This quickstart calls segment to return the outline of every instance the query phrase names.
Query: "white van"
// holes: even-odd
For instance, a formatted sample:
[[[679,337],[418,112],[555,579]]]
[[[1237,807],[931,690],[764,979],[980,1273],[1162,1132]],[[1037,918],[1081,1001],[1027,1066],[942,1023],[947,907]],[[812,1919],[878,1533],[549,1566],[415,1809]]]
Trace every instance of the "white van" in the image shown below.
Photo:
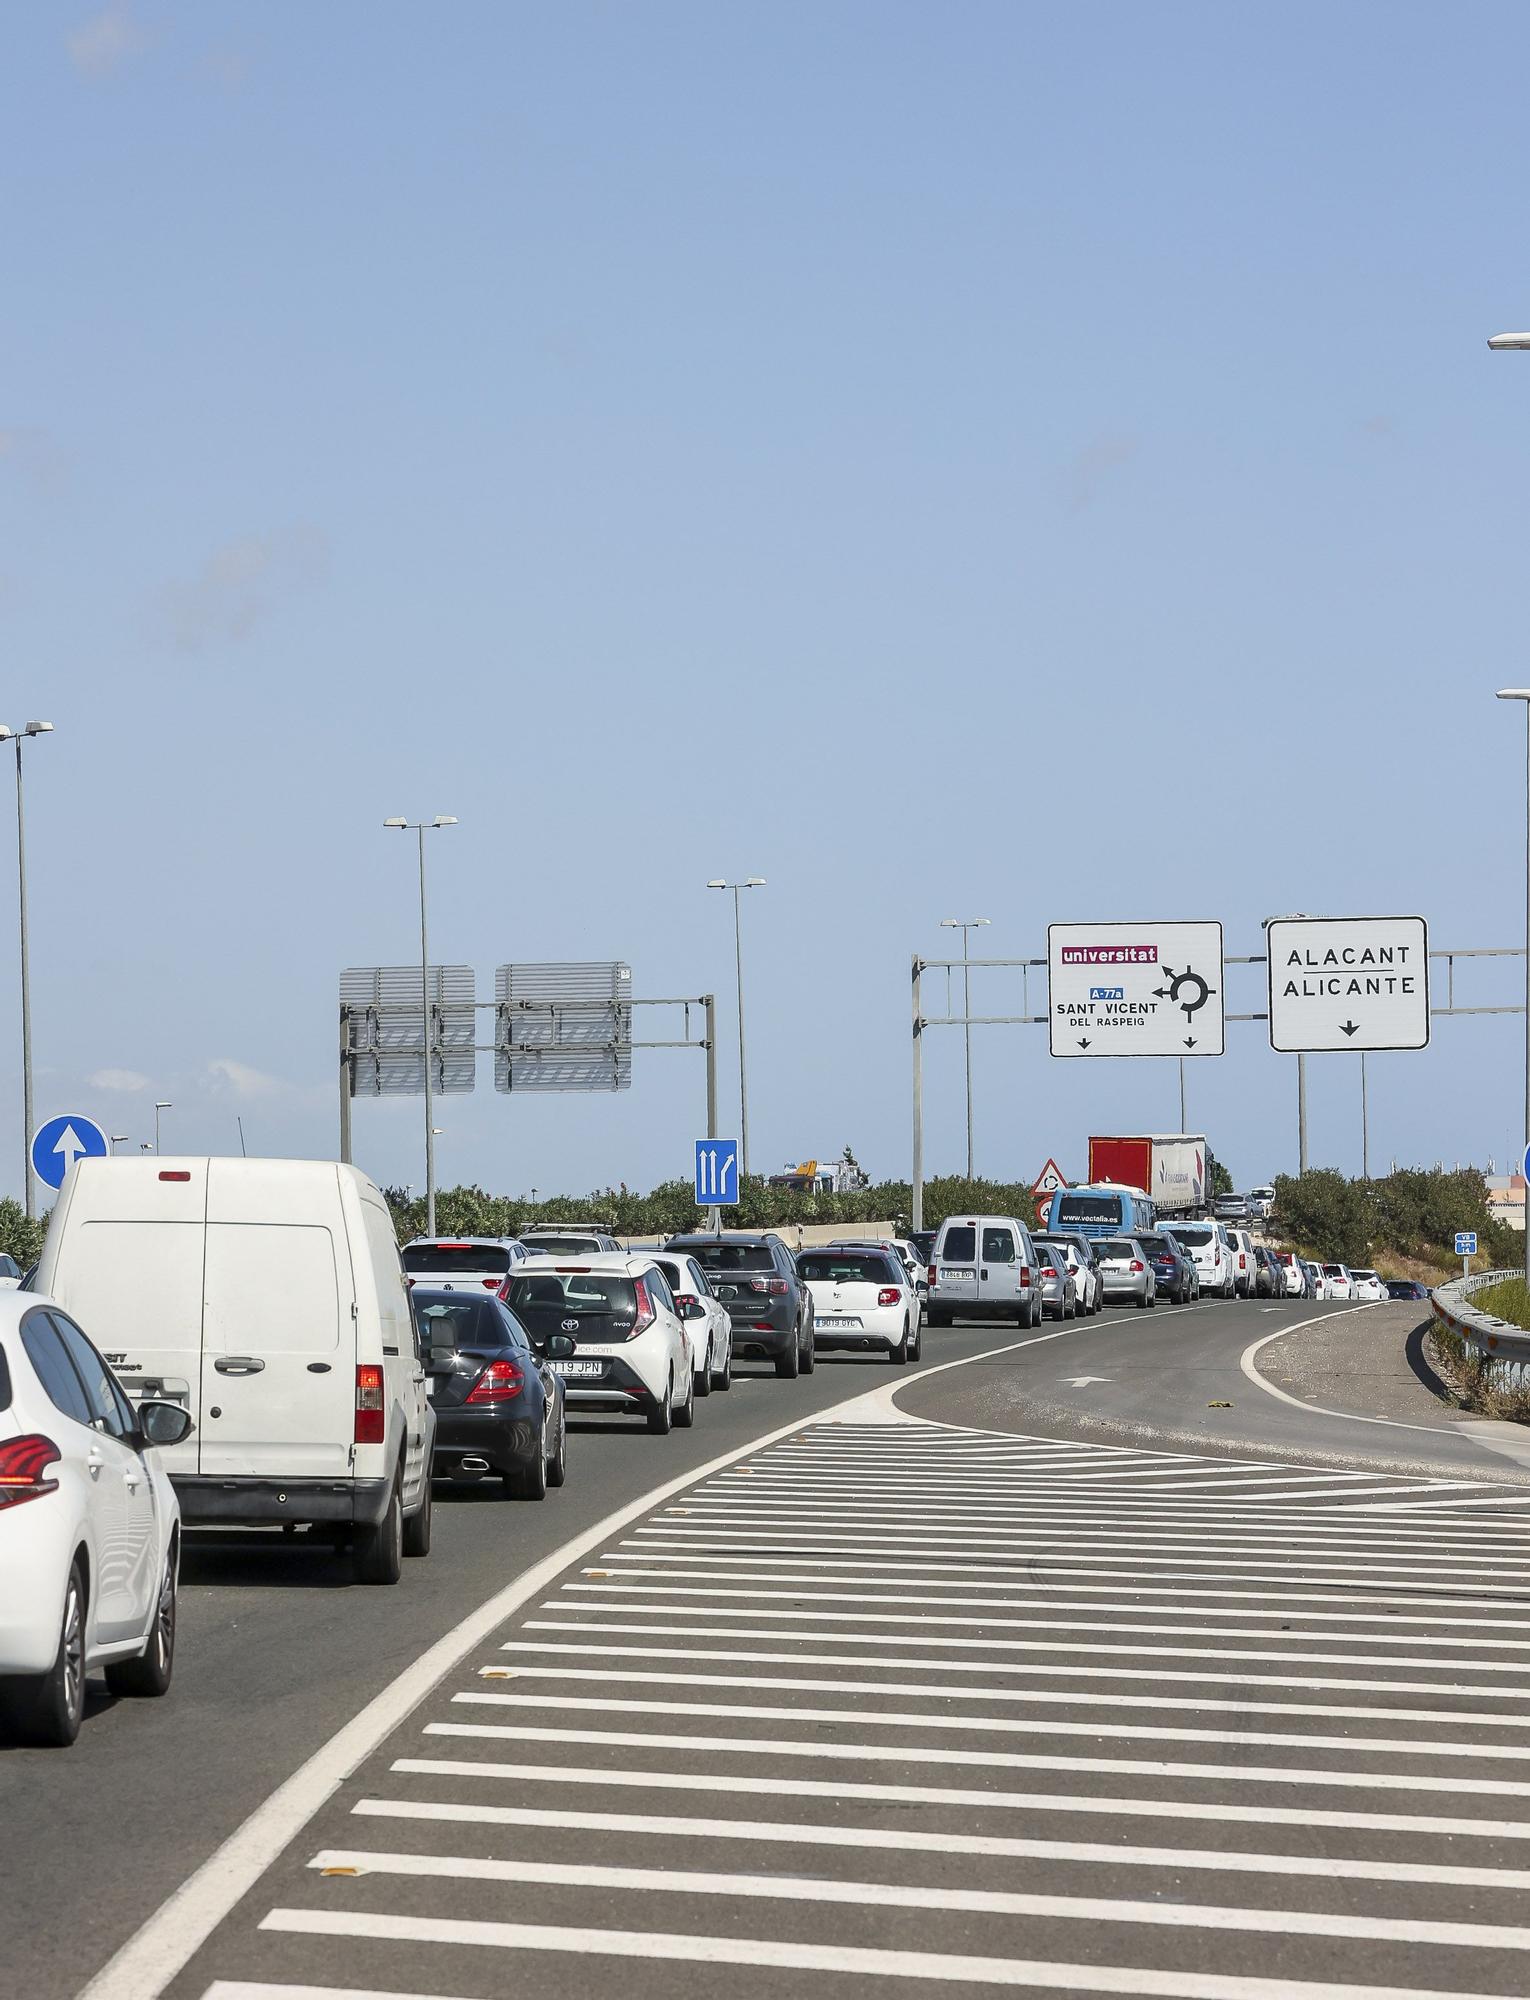
[[[131,1397],[158,1397],[185,1405],[197,1426],[191,1439],[163,1453],[187,1525],[315,1524],[352,1549],[361,1581],[397,1582],[401,1555],[425,1555],[431,1542],[430,1470],[435,1428],[391,1216],[375,1185],[351,1165],[290,1160],[150,1157],[77,1160],[54,1207],[34,1284],[87,1324]]]
[[[1026,1226],[1013,1217],[985,1215],[947,1218],[937,1236],[928,1273],[927,1319],[932,1327],[950,1326],[953,1316],[1014,1318],[1021,1327],[1030,1328],[1039,1315],[1041,1292],[1037,1258]]]

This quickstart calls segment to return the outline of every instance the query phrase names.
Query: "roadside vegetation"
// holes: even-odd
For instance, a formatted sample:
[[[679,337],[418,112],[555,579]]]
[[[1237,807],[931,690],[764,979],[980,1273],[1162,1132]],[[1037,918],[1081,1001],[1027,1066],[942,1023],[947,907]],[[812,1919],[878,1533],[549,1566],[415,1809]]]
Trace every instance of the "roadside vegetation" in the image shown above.
[[[1517,1327],[1530,1330],[1530,1287],[1522,1276],[1506,1280],[1477,1292],[1471,1296],[1469,1303],[1476,1309],[1495,1316]]]
[[[1372,1180],[1350,1179],[1332,1169],[1314,1169],[1301,1176],[1277,1176],[1270,1230],[1306,1256],[1382,1271],[1382,1275],[1439,1278],[1460,1271],[1453,1241],[1458,1230],[1476,1230],[1479,1244],[1478,1269],[1520,1265],[1524,1256],[1524,1236],[1488,1214],[1486,1180],[1476,1168],[1445,1170],[1409,1168]]]

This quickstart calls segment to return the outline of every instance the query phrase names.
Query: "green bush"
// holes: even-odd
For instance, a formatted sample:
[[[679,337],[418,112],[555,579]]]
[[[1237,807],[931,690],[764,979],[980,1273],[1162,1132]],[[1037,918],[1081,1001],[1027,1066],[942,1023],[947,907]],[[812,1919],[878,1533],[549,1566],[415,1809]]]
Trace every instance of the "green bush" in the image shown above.
[[[24,1271],[37,1261],[46,1231],[46,1218],[28,1220],[20,1203],[11,1197],[0,1198],[0,1251],[11,1254]]]
[[[1524,1253],[1522,1236],[1488,1214],[1485,1177],[1474,1168],[1449,1171],[1411,1168],[1371,1181],[1350,1180],[1333,1169],[1313,1169],[1298,1177],[1278,1176],[1271,1226],[1285,1239],[1318,1251],[1326,1258],[1364,1267],[1386,1252],[1443,1268],[1453,1263],[1456,1231],[1476,1230],[1481,1250],[1492,1264],[1521,1264]]]

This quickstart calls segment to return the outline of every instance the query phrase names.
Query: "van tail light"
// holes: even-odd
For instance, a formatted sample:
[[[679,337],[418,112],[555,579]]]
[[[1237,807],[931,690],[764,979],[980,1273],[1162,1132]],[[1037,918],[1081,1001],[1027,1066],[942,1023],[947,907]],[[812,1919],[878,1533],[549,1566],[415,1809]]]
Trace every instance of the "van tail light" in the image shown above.
[[[895,1307],[902,1301],[902,1291],[896,1287],[884,1287],[879,1290],[877,1297],[877,1305],[884,1308]]]
[[[637,1313],[629,1337],[635,1337],[656,1321],[656,1311],[644,1277],[639,1277],[633,1280],[637,1306]]]
[[[379,1365],[363,1364],[356,1367],[354,1444],[385,1444],[384,1371]]]
[[[1130,1273],[1134,1275],[1139,1275],[1143,1273],[1145,1269],[1144,1264],[1138,1260],[1133,1260],[1129,1267]]]
[[[58,1480],[46,1476],[48,1467],[60,1462],[61,1453],[57,1445],[43,1434],[30,1433],[0,1443],[0,1508],[17,1505],[56,1491]]]
[[[1023,1264],[1018,1267],[1018,1280],[1021,1286],[1028,1286],[1031,1282],[1031,1271],[1028,1265]]]
[[[190,1181],[191,1175],[189,1170],[161,1170],[158,1175],[158,1179],[162,1182],[185,1183]]]
[[[749,1281],[751,1291],[773,1295],[786,1295],[789,1289],[788,1282],[779,1276],[766,1279],[754,1278]]]
[[[524,1388],[525,1378],[523,1372],[515,1362],[506,1358],[495,1358],[486,1365],[466,1400],[466,1404],[480,1406],[499,1403],[518,1397]]]
[[[928,1266],[927,1275],[927,1283],[933,1285],[937,1283],[937,1265],[933,1262]]]

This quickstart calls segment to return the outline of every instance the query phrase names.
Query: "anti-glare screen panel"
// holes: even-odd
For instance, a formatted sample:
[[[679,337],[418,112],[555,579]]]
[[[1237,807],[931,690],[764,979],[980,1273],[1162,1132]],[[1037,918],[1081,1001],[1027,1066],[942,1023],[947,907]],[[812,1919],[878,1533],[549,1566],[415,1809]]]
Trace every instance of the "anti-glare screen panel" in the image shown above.
[[[632,1070],[631,967],[619,962],[502,965],[496,969],[495,1088],[500,1091],[609,1091],[630,1088]]]
[[[352,1096],[395,1096],[424,1094],[421,968],[417,965],[350,968],[341,974],[340,1000],[347,1013]],[[469,1093],[475,1088],[475,976],[471,966],[439,965],[429,967],[429,991],[435,1025],[432,1050],[432,1088],[442,1095]]]

